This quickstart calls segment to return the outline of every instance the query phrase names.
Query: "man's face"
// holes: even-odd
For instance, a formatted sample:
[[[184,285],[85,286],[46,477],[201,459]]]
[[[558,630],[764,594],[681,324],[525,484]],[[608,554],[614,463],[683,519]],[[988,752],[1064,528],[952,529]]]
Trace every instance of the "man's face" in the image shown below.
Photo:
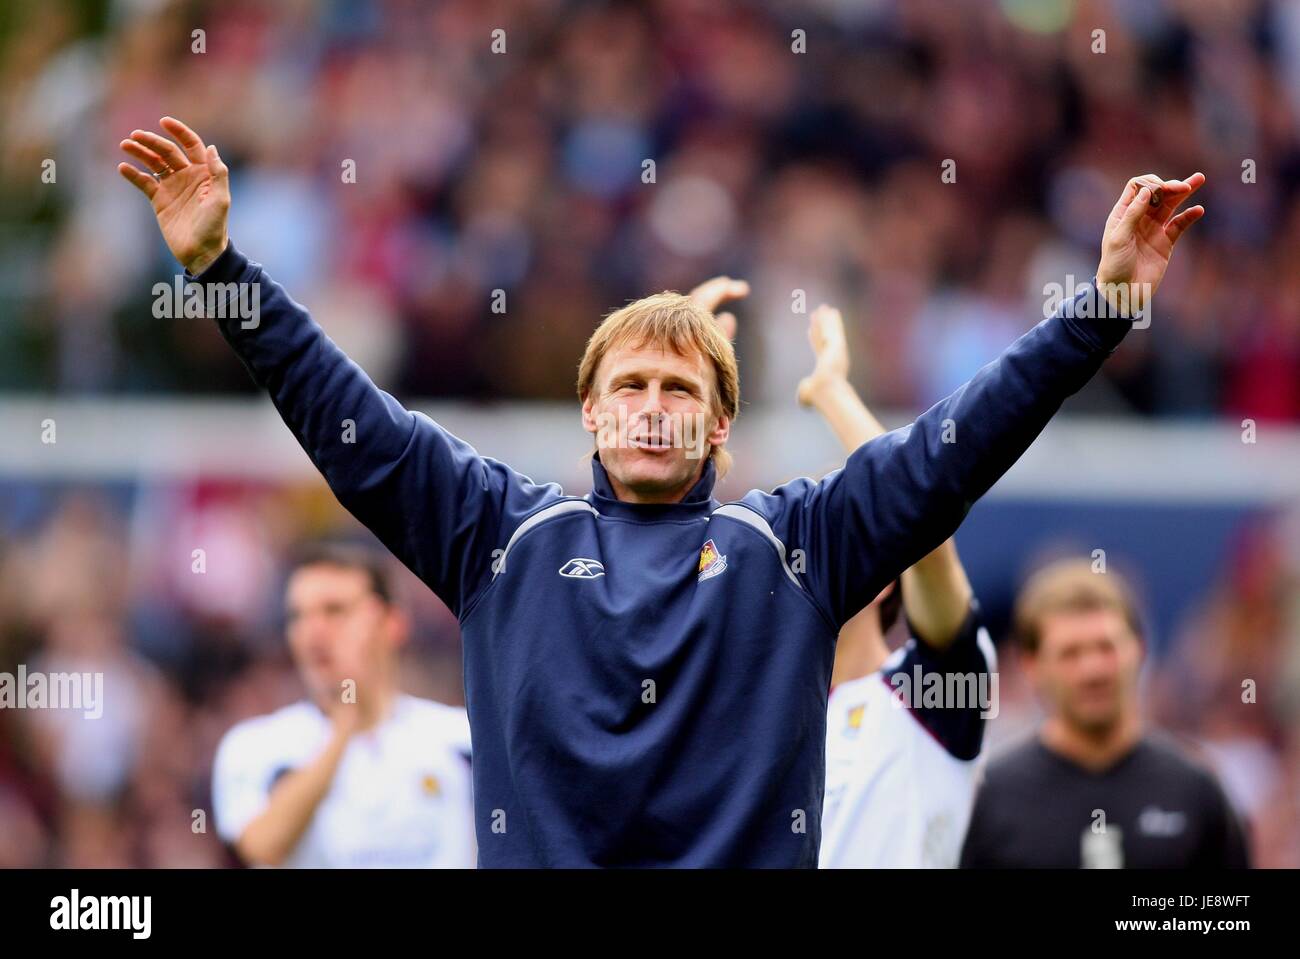
[[[286,592],[287,636],[292,656],[312,698],[325,709],[341,701],[343,680],[354,680],[360,697],[368,683],[376,680],[400,641],[400,618],[372,589],[368,575],[363,570],[322,564],[303,567],[292,574]]]
[[[1136,708],[1138,676],[1142,657],[1142,645],[1119,611],[1111,609],[1050,613],[1042,619],[1038,651],[1027,659],[1031,675],[1049,709],[1071,725],[1085,732],[1101,732],[1114,726],[1128,710]]]
[[[636,502],[675,502],[682,498],[698,478],[712,447],[725,443],[729,432],[730,419],[713,415],[716,380],[711,362],[699,351],[686,356],[656,346],[636,347],[626,345],[610,350],[602,360],[594,378],[594,386],[582,406],[584,427],[596,436],[600,458],[618,498]]]

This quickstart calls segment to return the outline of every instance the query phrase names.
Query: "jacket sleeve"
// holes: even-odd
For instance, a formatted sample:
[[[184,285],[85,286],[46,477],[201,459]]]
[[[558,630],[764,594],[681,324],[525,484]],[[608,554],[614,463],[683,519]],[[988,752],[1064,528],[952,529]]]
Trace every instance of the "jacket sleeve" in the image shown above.
[[[410,412],[380,388],[329,339],[308,313],[254,263],[230,245],[200,277],[188,279],[201,285],[222,332],[258,385],[267,390],[279,413],[341,503],[460,617],[490,578],[494,556],[512,525],[546,498],[560,495],[557,486],[538,486],[497,461],[485,457],[422,414]]]
[[[963,761],[975,760],[980,754],[986,722],[995,716],[997,711],[996,654],[991,638],[982,623],[978,601],[972,600],[970,610],[955,639],[942,650],[933,648],[917,637],[909,619],[907,642],[890,655],[879,671],[898,701],[950,756]]]
[[[852,453],[843,467],[818,482],[799,479],[768,494],[752,493],[745,502],[765,516],[790,557],[803,586],[837,628],[868,604],[888,583],[954,533],[973,504],[1018,460],[1065,401],[1094,375],[1131,327],[1130,319],[1101,315],[1092,283],[1017,340],[999,358],[982,368],[970,381],[907,426],[871,440]]]

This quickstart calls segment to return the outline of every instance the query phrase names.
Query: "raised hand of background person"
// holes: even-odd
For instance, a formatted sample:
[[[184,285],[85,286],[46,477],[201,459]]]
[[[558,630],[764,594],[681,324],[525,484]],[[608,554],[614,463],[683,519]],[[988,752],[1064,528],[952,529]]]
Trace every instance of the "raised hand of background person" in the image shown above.
[[[839,309],[823,304],[818,307],[810,317],[808,335],[815,359],[813,372],[801,380],[797,389],[797,398],[801,405],[814,406],[818,393],[842,381],[847,381],[849,370],[849,354],[842,316]]]
[[[729,301],[746,297],[750,291],[749,284],[743,280],[739,280],[726,276],[716,276],[695,287],[688,295],[696,304],[713,313],[723,334],[730,340],[734,340],[737,326],[736,317],[730,312],[717,313],[718,307]]]

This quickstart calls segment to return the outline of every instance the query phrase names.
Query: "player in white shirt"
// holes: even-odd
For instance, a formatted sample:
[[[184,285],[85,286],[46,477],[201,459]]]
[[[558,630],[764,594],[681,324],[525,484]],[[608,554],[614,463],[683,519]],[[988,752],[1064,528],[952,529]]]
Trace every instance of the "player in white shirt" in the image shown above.
[[[996,713],[996,656],[988,633],[979,625],[978,608],[952,539],[921,559],[842,628],[838,641],[828,704],[827,771],[819,865],[823,867],[957,867],[981,769],[984,723]],[[885,432],[848,381],[849,357],[842,319],[838,311],[822,305],[811,317],[809,335],[816,358],[815,369],[798,387],[799,401],[820,411],[849,453]],[[699,305],[715,314],[725,335],[734,339],[737,319],[729,312],[717,312],[723,302],[748,296],[749,284],[721,275],[698,286],[689,294]],[[892,656],[884,638],[903,608],[911,636]]]
[[[965,689],[971,689],[968,706],[931,708],[899,705],[897,690],[905,685],[913,689],[915,672],[970,676],[990,675],[997,669],[992,644],[973,611],[950,647],[941,652],[914,636],[873,671],[833,684],[828,704],[827,775],[819,865],[823,868],[900,867],[956,868],[969,821],[982,764],[983,702],[978,677]],[[879,626],[849,623],[844,630],[861,630],[861,649],[884,645]]]
[[[474,836],[469,726],[465,710],[403,694],[397,687],[397,652],[407,634],[406,619],[391,597],[382,561],[365,551],[329,546],[297,562],[286,586],[287,637],[310,699],[238,724],[223,737],[215,758],[212,792],[216,830],[246,864],[305,868],[352,867],[475,867],[477,854]]]
[[[984,721],[996,712],[996,657],[987,632],[979,625],[977,604],[951,539],[914,565],[842,629],[838,641],[828,705],[827,772],[819,866],[824,867],[956,867],[971,812],[980,769]],[[811,317],[810,336],[816,358],[815,371],[799,385],[799,402],[816,408],[827,419],[848,452],[886,432],[848,383],[848,351],[840,312],[823,305]],[[905,646],[890,654],[885,637],[903,606],[910,636]]]

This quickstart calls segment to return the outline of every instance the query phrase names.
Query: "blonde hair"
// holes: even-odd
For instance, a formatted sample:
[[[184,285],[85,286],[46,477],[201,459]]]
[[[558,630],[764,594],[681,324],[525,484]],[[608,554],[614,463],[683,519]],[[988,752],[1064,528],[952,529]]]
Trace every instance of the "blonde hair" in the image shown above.
[[[693,302],[687,295],[671,292],[661,292],[633,302],[609,314],[590,337],[579,367],[576,392],[584,404],[595,385],[596,373],[605,355],[615,348],[629,344],[638,349],[652,345],[687,357],[693,352],[702,353],[711,363],[716,376],[712,408],[714,417],[727,417],[734,422],[739,412],[739,373],[733,346],[720,330],[713,314]],[[710,451],[718,477],[724,476],[731,464],[731,455],[721,446],[711,446]]]
[[[1051,614],[1065,612],[1089,612],[1097,610],[1113,610],[1121,613],[1134,636],[1141,639],[1142,631],[1135,599],[1126,582],[1115,572],[1095,573],[1090,562],[1083,559],[1064,559],[1049,564],[1033,574],[1022,589],[1016,603],[1014,615],[1014,632],[1022,648],[1035,653],[1039,647],[1043,620]]]

